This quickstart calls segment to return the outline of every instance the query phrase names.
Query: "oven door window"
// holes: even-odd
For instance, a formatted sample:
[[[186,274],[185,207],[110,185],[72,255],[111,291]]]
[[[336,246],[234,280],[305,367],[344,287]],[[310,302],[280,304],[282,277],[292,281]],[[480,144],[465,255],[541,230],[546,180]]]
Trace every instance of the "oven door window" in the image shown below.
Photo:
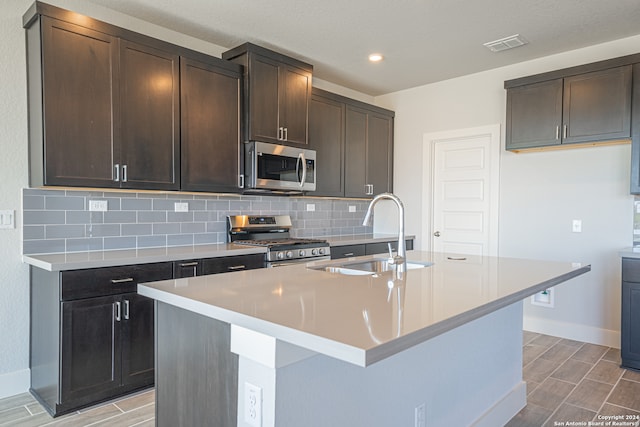
[[[298,183],[302,182],[304,169],[299,158],[280,155],[276,155],[264,153],[260,153],[257,157],[257,175],[259,179],[263,179],[284,182]],[[305,182],[310,183],[314,183],[315,173],[314,174],[315,161],[310,159],[306,159],[306,177]]]

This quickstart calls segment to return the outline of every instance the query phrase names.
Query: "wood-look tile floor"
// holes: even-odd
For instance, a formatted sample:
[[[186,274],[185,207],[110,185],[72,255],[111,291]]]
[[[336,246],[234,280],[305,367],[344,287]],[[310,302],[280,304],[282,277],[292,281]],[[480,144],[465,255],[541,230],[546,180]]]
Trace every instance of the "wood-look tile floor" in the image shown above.
[[[131,395],[58,417],[52,418],[36,400],[28,393],[17,395],[0,400],[0,426],[23,427],[38,427],[42,426],[61,427],[82,427],[86,426],[99,427],[155,427],[155,391],[151,389]]]
[[[508,423],[506,427],[557,427],[572,422],[576,425],[588,425],[588,421],[600,421],[598,415],[640,417],[640,373],[620,368],[620,352],[616,349],[524,331],[523,336],[523,376],[527,384],[527,406]],[[155,390],[149,390],[56,418],[50,417],[31,395],[26,393],[0,400],[0,426],[25,427],[55,426],[76,427],[86,426],[115,427],[133,426],[150,427],[155,426]]]
[[[524,331],[523,336],[523,377],[527,384],[527,406],[508,423],[507,427],[552,427],[575,425],[603,425],[638,426],[640,419],[640,372],[620,368],[620,351],[617,349]],[[621,424],[606,424],[614,418],[607,419],[603,416],[621,416],[614,421]]]

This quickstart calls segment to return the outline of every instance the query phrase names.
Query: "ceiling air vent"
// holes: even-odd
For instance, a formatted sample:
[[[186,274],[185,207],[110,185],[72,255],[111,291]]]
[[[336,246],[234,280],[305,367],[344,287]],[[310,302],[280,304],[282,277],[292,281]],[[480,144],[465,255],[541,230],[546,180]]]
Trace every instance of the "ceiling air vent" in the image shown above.
[[[510,36],[490,42],[484,43],[484,46],[494,52],[498,52],[506,50],[525,45],[529,42],[518,34]]]

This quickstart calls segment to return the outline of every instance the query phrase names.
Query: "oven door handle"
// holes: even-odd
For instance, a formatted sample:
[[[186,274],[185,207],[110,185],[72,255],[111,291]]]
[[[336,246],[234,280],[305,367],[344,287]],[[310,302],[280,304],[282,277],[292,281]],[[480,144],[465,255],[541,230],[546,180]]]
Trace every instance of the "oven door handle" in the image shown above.
[[[299,167],[300,162],[302,165],[302,175],[301,179],[299,179],[299,185],[301,188],[305,185],[306,179],[307,170],[306,161],[304,154],[304,152],[300,152],[296,163],[296,174],[298,177],[300,176]]]

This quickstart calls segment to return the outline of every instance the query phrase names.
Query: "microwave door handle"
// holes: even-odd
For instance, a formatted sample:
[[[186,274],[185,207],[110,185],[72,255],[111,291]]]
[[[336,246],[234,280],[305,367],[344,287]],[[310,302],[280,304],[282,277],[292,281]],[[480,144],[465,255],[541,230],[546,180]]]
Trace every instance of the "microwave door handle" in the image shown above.
[[[300,187],[303,187],[305,184],[307,171],[306,160],[304,156],[304,153],[300,153],[299,156],[296,166],[298,165],[298,161],[302,163],[302,177],[300,181]]]

